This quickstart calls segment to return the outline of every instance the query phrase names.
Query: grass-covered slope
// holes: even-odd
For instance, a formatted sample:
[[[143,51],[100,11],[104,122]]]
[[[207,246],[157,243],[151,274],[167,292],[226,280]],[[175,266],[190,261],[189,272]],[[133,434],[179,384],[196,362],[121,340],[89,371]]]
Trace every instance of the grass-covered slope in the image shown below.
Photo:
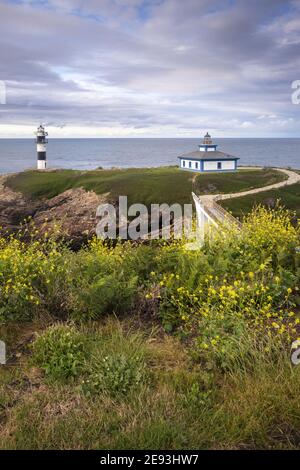
[[[221,193],[232,193],[249,190],[277,183],[287,179],[286,175],[274,169],[266,169],[261,170],[257,169],[241,169],[234,173],[229,172],[225,173],[198,174],[195,179],[194,188],[195,193],[199,194],[210,193],[214,194]]]
[[[298,218],[300,218],[300,184],[299,183],[288,186],[274,190],[267,191],[251,195],[218,202],[224,207],[232,212],[234,216],[241,217],[245,214],[249,213],[254,206],[258,204],[266,205],[271,207],[275,205],[278,200],[281,204],[293,211],[295,211]]]
[[[129,204],[137,202],[148,205],[152,203],[178,203],[183,204],[191,201],[191,191],[201,194],[208,193],[222,193],[239,191],[267,185],[284,180],[285,176],[274,169],[258,170],[241,170],[235,173],[226,173],[196,174],[192,172],[183,171],[175,167],[162,167],[147,169],[138,168],[85,171],[61,170],[49,172],[28,171],[9,177],[6,184],[11,188],[18,191],[33,199],[44,197],[49,198],[57,195],[68,189],[82,187],[88,190],[93,190],[99,194],[109,193],[109,197],[114,200],[120,195],[128,195]]]
[[[46,237],[26,244],[13,237],[0,240],[0,338],[6,341],[9,365],[0,368],[0,449],[200,449],[204,448],[231,449],[295,449],[300,447],[300,368],[290,365],[290,344],[300,336],[299,255],[297,250],[300,240],[299,226],[294,228],[286,211],[258,208],[248,217],[240,231],[233,227],[218,233],[199,250],[188,251],[184,240],[145,244],[118,243],[111,248],[98,239],[76,252]]]
[[[48,328],[37,346],[47,352],[47,341],[54,336],[67,339],[71,347],[78,344],[78,340],[89,347],[94,356],[88,355],[84,364],[94,374],[100,390],[89,395],[86,386],[84,393],[77,384],[87,379],[80,369],[76,381],[63,379],[47,380],[36,367],[26,368],[7,367],[0,375],[1,416],[0,439],[0,449],[174,449],[299,449],[299,398],[300,376],[298,369],[290,366],[288,356],[283,354],[273,360],[263,352],[254,351],[252,366],[219,376],[213,371],[207,371],[192,360],[187,350],[176,337],[142,331],[134,332],[134,325],[127,321],[119,322],[115,318],[101,324],[75,328],[61,327]],[[97,379],[97,367],[100,372],[104,357],[109,357],[109,364],[115,368],[99,376],[105,379]],[[117,388],[124,385],[119,378],[127,373],[129,387],[123,392]],[[60,352],[56,339],[54,347]]]

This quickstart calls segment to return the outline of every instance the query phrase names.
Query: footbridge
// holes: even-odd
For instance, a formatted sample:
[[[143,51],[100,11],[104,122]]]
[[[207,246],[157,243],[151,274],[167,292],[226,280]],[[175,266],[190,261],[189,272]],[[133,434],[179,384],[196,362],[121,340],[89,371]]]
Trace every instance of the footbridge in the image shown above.
[[[198,242],[203,243],[206,235],[211,233],[212,228],[217,228],[221,226],[236,226],[239,230],[242,225],[240,221],[233,216],[233,215],[218,204],[214,197],[210,196],[198,196],[192,192],[192,195],[195,206],[197,219],[197,234]]]
[[[273,168],[285,175],[285,179],[278,183],[235,193],[197,196],[194,192],[192,194],[196,209],[198,230],[198,241],[203,243],[205,235],[210,231],[212,227],[227,226],[235,226],[240,230],[243,224],[237,219],[233,215],[218,204],[218,201],[240,197],[280,188],[286,186],[295,184],[300,182],[300,174],[292,170],[284,168]],[[262,169],[262,167],[242,167],[245,169]]]

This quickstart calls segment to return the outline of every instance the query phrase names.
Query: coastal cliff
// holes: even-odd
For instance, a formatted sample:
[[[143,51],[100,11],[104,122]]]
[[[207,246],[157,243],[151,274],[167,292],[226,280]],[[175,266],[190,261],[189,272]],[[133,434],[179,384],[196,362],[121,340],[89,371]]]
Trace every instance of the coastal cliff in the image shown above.
[[[235,173],[195,175],[173,167],[163,167],[159,168],[137,168],[83,171],[73,170],[49,170],[42,172],[30,170],[12,175],[0,177],[0,221],[1,233],[15,233],[26,223],[29,229],[34,228],[37,238],[44,233],[51,233],[58,224],[60,235],[76,249],[95,233],[96,222],[96,210],[99,204],[107,202],[117,205],[120,195],[127,195],[129,205],[139,202],[149,208],[153,203],[159,204],[166,203],[170,205],[178,203],[182,206],[191,202],[191,192],[203,196],[222,195],[222,205],[233,212],[233,216],[242,218],[244,214],[249,213],[254,205],[258,202],[268,207],[275,207],[277,199],[289,209],[296,211],[299,218],[300,185],[298,173],[275,169],[244,168]],[[231,199],[227,199],[229,193]]]
[[[95,233],[96,221],[96,210],[99,204],[105,202],[105,195],[98,195],[93,191],[87,191],[81,188],[69,189],[58,195],[49,199],[44,198],[37,200],[31,199],[5,185],[5,177],[2,177],[0,183],[0,233],[17,233],[26,223],[29,232],[35,230],[39,236],[47,232],[51,234],[57,225],[63,238],[70,243],[73,248],[79,247]]]

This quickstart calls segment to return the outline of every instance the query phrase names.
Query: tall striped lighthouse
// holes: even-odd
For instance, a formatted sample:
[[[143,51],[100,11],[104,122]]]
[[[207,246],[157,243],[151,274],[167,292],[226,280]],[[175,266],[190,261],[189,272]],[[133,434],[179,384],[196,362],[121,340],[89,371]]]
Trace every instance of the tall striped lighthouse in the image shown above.
[[[45,170],[46,168],[46,145],[48,142],[47,138],[48,134],[42,125],[40,125],[37,130],[35,134],[36,134],[37,152],[37,169],[40,170]]]

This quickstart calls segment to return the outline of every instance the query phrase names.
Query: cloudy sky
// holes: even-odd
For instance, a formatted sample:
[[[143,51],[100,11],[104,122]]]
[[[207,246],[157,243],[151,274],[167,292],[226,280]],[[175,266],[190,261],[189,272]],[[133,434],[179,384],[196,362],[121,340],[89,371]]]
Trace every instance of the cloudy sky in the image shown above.
[[[0,137],[32,137],[33,129],[41,122],[46,124],[52,137],[197,137],[207,130],[219,137],[299,136],[300,105],[291,104],[292,82],[300,78],[300,0],[53,0],[0,0],[0,80],[6,84],[6,104],[0,104]]]

